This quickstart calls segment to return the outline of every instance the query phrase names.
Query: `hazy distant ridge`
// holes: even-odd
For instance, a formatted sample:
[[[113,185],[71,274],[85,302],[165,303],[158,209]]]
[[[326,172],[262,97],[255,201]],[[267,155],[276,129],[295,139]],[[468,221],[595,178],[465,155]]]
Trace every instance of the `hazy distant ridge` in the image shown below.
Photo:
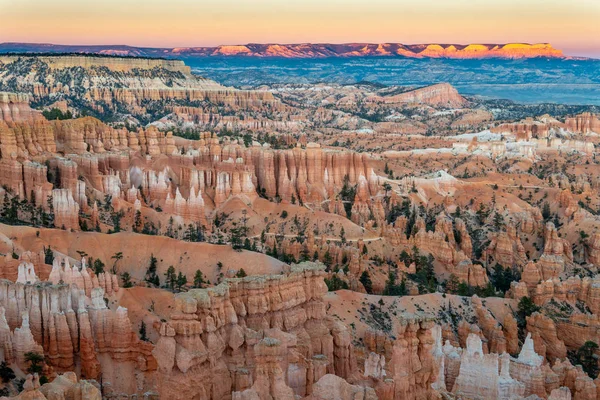
[[[554,58],[565,58],[563,52],[547,43],[533,44],[518,43],[500,44],[470,44],[466,45],[452,44],[424,44],[408,45],[397,43],[370,44],[366,43],[328,44],[263,44],[225,45],[213,47],[146,48],[121,45],[65,45],[22,43],[1,43],[0,48],[0,53],[38,52],[47,52],[52,53],[61,52],[92,53],[110,55],[149,57],[223,56],[306,58],[347,57],[371,57],[375,56],[390,57],[425,58],[453,58],[460,59],[503,58],[512,59],[541,57]]]

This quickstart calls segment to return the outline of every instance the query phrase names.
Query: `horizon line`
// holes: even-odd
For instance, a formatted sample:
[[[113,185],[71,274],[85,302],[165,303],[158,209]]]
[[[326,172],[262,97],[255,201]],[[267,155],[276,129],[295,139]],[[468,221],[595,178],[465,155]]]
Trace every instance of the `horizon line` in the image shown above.
[[[414,46],[434,45],[445,46],[459,46],[466,47],[470,45],[499,46],[504,46],[513,44],[517,44],[533,46],[538,45],[548,45],[553,49],[563,52],[562,57],[555,58],[579,58],[600,59],[600,49],[588,51],[583,50],[577,53],[586,55],[576,55],[572,53],[571,49],[566,49],[555,47],[550,41],[536,42],[517,41],[501,42],[473,42],[467,43],[437,42],[428,42],[408,43],[388,41],[383,42],[359,41],[337,42],[253,42],[209,45],[155,46],[146,44],[142,45],[126,44],[127,43],[115,44],[87,44],[65,43],[40,42],[20,41],[7,41],[5,42],[0,42],[0,46],[7,45],[27,45],[77,47],[119,47],[145,49],[168,49],[172,50],[176,49],[217,48],[227,46],[250,46],[257,45],[261,46],[274,45],[290,46],[293,45],[383,45],[387,44],[394,45],[400,45],[409,47]]]

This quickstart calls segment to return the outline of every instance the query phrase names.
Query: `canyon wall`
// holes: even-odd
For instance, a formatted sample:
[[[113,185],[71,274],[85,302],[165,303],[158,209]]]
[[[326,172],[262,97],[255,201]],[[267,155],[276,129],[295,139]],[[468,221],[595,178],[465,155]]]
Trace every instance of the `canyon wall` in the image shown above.
[[[48,369],[45,373],[50,376],[57,372],[80,371],[82,377],[93,379],[103,378],[115,393],[133,393],[142,392],[152,387],[151,381],[144,381],[145,372],[150,373],[156,369],[156,362],[151,353],[153,345],[140,341],[131,324],[126,309],[119,307],[115,310],[108,309],[104,299],[106,287],[112,293],[118,289],[117,278],[108,274],[94,275],[91,271],[71,269],[67,263],[62,271],[55,265],[49,279],[53,282],[60,278],[60,283],[41,285],[35,282],[15,283],[4,280],[0,282],[0,329],[3,333],[2,345],[7,363],[16,363],[23,371],[27,368],[26,353],[33,352],[44,355]],[[58,273],[58,278],[52,278]]]
[[[177,308],[169,320],[157,327],[161,335],[153,352],[159,366],[158,385],[161,398],[172,399],[206,398],[211,399],[227,398],[232,392],[235,400],[264,398],[293,399],[295,395],[304,396],[312,393],[312,385],[329,372],[344,378],[350,377],[356,367],[349,333],[344,325],[327,317],[322,297],[327,290],[322,277],[323,273],[317,266],[292,267],[290,274],[278,276],[257,276],[230,280],[213,288],[193,290],[176,295]]]
[[[445,83],[441,83],[395,95],[391,96],[382,96],[366,98],[370,102],[388,104],[406,103],[419,104],[428,104],[434,106],[438,106],[456,108],[464,106],[468,104],[467,100],[459,94],[457,90],[452,85]]]
[[[0,121],[3,121],[7,123],[14,122],[28,122],[32,123],[35,121],[43,120],[43,117],[39,111],[31,109],[29,105],[29,99],[27,95],[22,93],[18,93],[0,92]]]

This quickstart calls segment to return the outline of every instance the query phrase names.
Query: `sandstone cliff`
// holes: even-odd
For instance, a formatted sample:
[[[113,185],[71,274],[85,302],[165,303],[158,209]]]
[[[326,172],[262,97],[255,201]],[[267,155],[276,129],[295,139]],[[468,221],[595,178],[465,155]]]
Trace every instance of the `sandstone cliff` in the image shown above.
[[[442,106],[452,108],[465,106],[467,102],[457,91],[456,89],[449,84],[445,83],[434,85],[410,91],[396,95],[383,97],[373,97],[366,99],[371,102],[388,104],[401,103],[428,104],[434,106]]]
[[[322,297],[326,290],[320,269],[312,267],[292,268],[291,273],[283,276],[260,276],[229,280],[225,283],[206,290],[194,290],[176,296],[177,310],[171,315],[171,319],[157,327],[161,335],[153,352],[158,362],[160,372],[158,386],[162,399],[185,399],[197,396],[216,399],[227,397],[233,390],[235,399],[272,398],[293,399],[295,395],[303,396],[311,394],[314,383],[327,373],[334,373],[343,378],[349,377],[355,368],[353,349],[348,331],[342,324],[326,318]]]

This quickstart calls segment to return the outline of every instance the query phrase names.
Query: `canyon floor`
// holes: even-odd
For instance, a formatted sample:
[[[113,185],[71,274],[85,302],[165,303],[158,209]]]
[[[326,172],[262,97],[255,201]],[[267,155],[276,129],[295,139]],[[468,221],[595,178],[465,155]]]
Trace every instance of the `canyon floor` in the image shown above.
[[[295,399],[417,400],[434,399],[600,399],[599,357],[600,353],[600,168],[597,152],[600,141],[600,116],[595,106],[520,103],[461,95],[452,84],[389,86],[367,82],[238,84],[237,89],[195,74],[180,60],[84,55],[0,55],[0,361],[0,396],[22,399],[216,399],[246,400]]]

